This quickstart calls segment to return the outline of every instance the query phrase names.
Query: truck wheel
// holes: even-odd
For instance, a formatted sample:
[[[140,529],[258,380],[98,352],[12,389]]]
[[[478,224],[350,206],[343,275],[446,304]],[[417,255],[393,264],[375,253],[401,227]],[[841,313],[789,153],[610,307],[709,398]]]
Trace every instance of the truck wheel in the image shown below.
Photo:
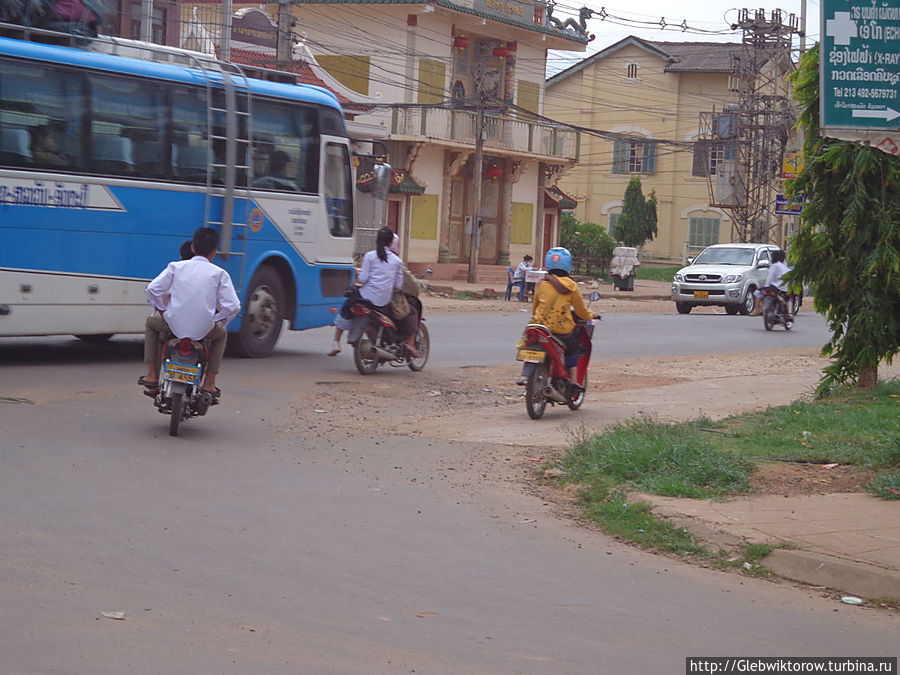
[[[739,310],[739,306],[732,304],[728,304],[730,305],[725,305],[725,310],[727,315],[735,315],[737,314]]]
[[[752,313],[755,305],[755,297],[753,294],[756,289],[756,286],[749,286],[746,295],[739,309],[741,315],[748,315]]]
[[[679,314],[688,314],[691,312],[692,306],[691,304],[682,302],[676,302],[676,309]]]
[[[252,278],[244,307],[241,327],[238,333],[232,334],[229,343],[234,353],[239,356],[249,358],[257,358],[267,356],[272,352],[280,334],[286,313],[284,285],[278,273],[271,266],[263,265],[257,271]]]

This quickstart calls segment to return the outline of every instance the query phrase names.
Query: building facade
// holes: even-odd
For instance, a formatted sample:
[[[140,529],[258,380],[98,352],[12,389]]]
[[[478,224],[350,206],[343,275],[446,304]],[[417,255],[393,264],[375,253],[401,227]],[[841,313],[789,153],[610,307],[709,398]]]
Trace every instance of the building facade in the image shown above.
[[[318,80],[354,105],[347,105],[350,131],[364,149],[371,139],[383,143],[395,172],[388,208],[389,224],[400,234],[405,260],[432,267],[436,279],[458,274],[475,249],[478,265],[504,266],[528,253],[537,256],[558,240],[560,204],[567,201],[551,190],[559,177],[578,160],[579,133],[540,118],[544,103],[544,76],[548,49],[583,51],[588,40],[583,25],[566,28],[547,14],[547,5],[536,0],[430,0],[309,0],[292,3],[291,51],[294,58],[306,61]],[[202,1],[182,4],[182,20],[205,25],[215,41],[222,4]],[[197,47],[203,32],[195,29],[184,36],[185,45]],[[274,25],[278,20],[279,4],[264,6]],[[483,144],[483,161],[476,162],[479,131]],[[249,45],[233,42],[235,59]],[[476,205],[476,174],[481,173],[480,201]],[[235,5],[236,15],[261,5]]]
[[[580,161],[559,183],[559,187],[578,202],[574,214],[580,221],[597,223],[611,229],[620,215],[626,186],[633,175],[640,177],[645,198],[654,191],[658,201],[658,235],[642,248],[646,257],[667,261],[681,261],[688,253],[713,243],[731,241],[731,217],[727,209],[712,207],[711,188],[715,189],[717,168],[734,158],[734,144],[703,139],[700,114],[727,107],[734,99],[736,88],[734,60],[741,57],[742,45],[729,43],[655,42],[629,36],[547,80],[544,111],[548,117],[600,132],[582,135]]]

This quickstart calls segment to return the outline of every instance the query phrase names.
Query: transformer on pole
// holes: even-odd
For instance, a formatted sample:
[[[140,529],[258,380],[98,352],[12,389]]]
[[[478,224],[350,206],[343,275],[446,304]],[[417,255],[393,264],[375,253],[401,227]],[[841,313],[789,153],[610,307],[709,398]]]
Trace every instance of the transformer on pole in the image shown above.
[[[766,243],[775,239],[774,200],[781,180],[781,163],[796,116],[789,94],[786,76],[793,68],[791,59],[792,37],[800,32],[797,18],[791,13],[786,19],[780,10],[775,10],[767,17],[765,11],[742,9],[739,21],[731,27],[743,31],[741,55],[733,60],[730,86],[734,101],[722,109],[701,113],[699,142],[708,154],[710,205],[728,210],[732,217],[732,241]]]

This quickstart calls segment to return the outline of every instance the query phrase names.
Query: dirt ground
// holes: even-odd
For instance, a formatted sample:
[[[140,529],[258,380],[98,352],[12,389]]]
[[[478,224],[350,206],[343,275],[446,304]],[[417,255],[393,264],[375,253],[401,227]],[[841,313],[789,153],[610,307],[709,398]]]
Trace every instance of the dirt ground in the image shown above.
[[[563,406],[549,407],[542,420],[530,421],[525,410],[522,387],[515,384],[520,370],[518,364],[425,370],[410,377],[383,368],[377,377],[343,376],[339,379],[316,382],[310,397],[294,410],[292,425],[326,437],[349,437],[370,431],[374,425],[390,429],[393,435],[455,441],[465,448],[466,459],[454,458],[454,471],[469,472],[471,478],[498,485],[514,485],[531,492],[542,482],[542,472],[565,452],[574,439],[640,414],[667,422],[704,416],[715,419],[748,410],[746,401],[763,401],[757,373],[779,366],[793,373],[790,383],[774,397],[767,391],[770,405],[786,404],[809,395],[819,378],[825,363],[816,350],[803,349],[712,356],[644,359],[618,363],[614,374],[592,364],[588,394],[583,408],[573,413]],[[858,491],[870,474],[852,467],[776,462],[765,466],[752,478],[755,492],[788,495]],[[510,311],[510,303],[502,300],[465,300],[447,297],[423,297],[428,313]],[[591,304],[595,312],[673,312],[672,301],[603,299]],[[724,314],[724,309],[711,307],[695,311]],[[335,408],[334,400],[341,400],[340,410]]]

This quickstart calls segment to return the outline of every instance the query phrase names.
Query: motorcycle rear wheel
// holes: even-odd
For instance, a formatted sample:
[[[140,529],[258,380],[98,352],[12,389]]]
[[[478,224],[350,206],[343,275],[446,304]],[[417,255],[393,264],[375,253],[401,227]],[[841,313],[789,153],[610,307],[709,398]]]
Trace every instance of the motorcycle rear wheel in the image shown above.
[[[775,309],[770,298],[766,298],[764,302],[762,318],[763,318],[764,326],[767,331],[771,331],[776,323],[775,313]]]
[[[578,409],[582,404],[584,400],[586,391],[581,391],[577,396],[573,398],[569,397],[567,400],[567,406],[573,411]],[[587,378],[585,378],[585,388],[587,384]]]
[[[172,397],[169,430],[169,436],[177,436],[179,431],[179,427],[183,411],[183,393],[174,393]]]
[[[368,357],[363,355],[363,349],[368,349],[375,344],[376,337],[372,328],[367,328],[363,335],[354,345],[353,350],[354,363],[359,373],[365,375],[373,374],[376,370],[379,364],[379,360],[377,356]]]
[[[543,389],[548,382],[548,372],[546,363],[536,364],[534,369],[529,376],[526,385],[526,407],[528,414],[531,419],[540,419],[544,412],[547,404],[547,399],[543,393]]]
[[[416,348],[421,355],[419,358],[410,358],[408,362],[408,367],[413,371],[417,372],[422,370],[427,362],[430,346],[430,338],[426,327],[424,323],[420,322],[414,343]]]

